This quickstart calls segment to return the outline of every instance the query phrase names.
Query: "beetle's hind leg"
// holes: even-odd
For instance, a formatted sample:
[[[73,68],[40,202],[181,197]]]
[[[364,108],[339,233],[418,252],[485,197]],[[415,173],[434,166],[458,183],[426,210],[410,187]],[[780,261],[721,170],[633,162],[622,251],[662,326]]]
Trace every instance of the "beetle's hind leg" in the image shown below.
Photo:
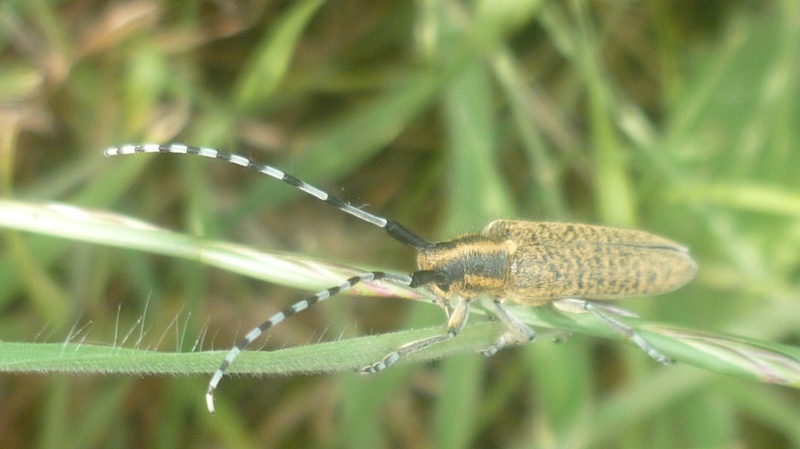
[[[522,344],[532,342],[536,337],[536,332],[504,308],[499,300],[494,300],[495,311],[495,315],[506,325],[507,329],[493,345],[481,352],[485,355],[490,357],[506,346]]]
[[[578,313],[591,312],[607,325],[616,331],[622,334],[630,340],[657,362],[667,365],[675,364],[673,360],[662,353],[641,336],[631,327],[612,317],[612,315],[638,317],[633,313],[615,306],[602,302],[571,298],[553,301],[553,305],[564,312]]]

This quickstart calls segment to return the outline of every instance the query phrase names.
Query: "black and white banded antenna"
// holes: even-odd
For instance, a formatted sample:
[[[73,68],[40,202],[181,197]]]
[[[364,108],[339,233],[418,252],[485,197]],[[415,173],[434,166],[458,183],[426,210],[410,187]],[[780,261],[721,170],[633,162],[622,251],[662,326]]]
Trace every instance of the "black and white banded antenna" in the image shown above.
[[[107,148],[104,153],[107,157],[140,153],[183,154],[196,155],[228,162],[270,176],[294,187],[346,213],[385,230],[387,234],[396,240],[419,251],[429,250],[435,247],[434,243],[426,241],[395,221],[369,213],[269,165],[259,163],[240,155],[224,152],[209,148],[190,146],[179,144],[139,144]],[[247,333],[229,352],[210,380],[206,396],[207,405],[210,412],[214,413],[213,394],[226,370],[244,348],[253,342],[265,331],[292,315],[341,292],[348,290],[363,282],[385,280],[404,285],[415,287],[438,280],[438,274],[426,271],[416,272],[409,276],[373,271],[349,278],[340,285],[318,292],[295,303],[274,315]]]
[[[432,249],[434,244],[418,236],[397,222],[369,213],[296,178],[272,166],[256,162],[246,157],[209,148],[190,146],[179,144],[139,144],[108,148],[103,153],[107,156],[127,155],[141,153],[184,154],[201,156],[228,162],[270,176],[294,187],[342,211],[385,230],[389,236],[402,243],[418,250]]]

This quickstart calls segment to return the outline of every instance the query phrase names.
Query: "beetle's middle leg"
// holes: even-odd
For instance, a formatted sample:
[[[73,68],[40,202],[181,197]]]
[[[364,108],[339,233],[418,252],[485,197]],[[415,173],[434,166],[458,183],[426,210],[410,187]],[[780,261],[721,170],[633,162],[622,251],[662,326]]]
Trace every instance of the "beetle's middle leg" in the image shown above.
[[[495,315],[506,325],[507,329],[493,345],[481,352],[488,357],[496,354],[499,350],[509,345],[514,345],[532,342],[536,337],[536,332],[531,328],[505,309],[499,300],[493,300],[495,308]]]

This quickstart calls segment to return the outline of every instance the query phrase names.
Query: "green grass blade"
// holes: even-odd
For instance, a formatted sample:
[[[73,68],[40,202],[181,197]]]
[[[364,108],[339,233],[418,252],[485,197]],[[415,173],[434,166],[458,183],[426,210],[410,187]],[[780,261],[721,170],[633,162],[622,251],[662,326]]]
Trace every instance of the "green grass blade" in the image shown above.
[[[0,226],[25,231],[127,249],[132,249],[191,260],[258,279],[283,285],[315,291],[336,285],[344,279],[362,273],[366,270],[283,253],[256,251],[246,246],[207,240],[166,230],[150,224],[121,215],[105,211],[84,209],[57,203],[29,203],[10,200],[0,200]],[[421,294],[411,289],[398,285],[379,286],[375,283],[367,283],[355,289],[364,295],[368,293],[374,296],[395,296],[411,298],[422,298]]]
[[[149,224],[113,213],[89,210],[56,203],[38,204],[1,200],[0,205],[0,226],[76,240],[185,258],[262,280],[300,288],[315,289],[326,288],[364,270],[289,254],[260,252],[240,245],[210,241],[165,230]],[[800,349],[783,345],[710,334],[649,323],[643,320],[619,318],[670,357],[710,370],[769,383],[800,386]],[[186,374],[211,372],[223,356],[218,352],[178,353],[140,349],[70,343],[4,343],[0,371],[138,373],[161,373]],[[441,332],[442,328],[429,328],[346,340],[264,353],[251,351],[238,360],[231,372],[276,374],[342,371],[371,363],[403,343]],[[552,309],[508,305],[509,309],[532,327],[554,329],[618,339],[623,337],[590,314],[565,315]],[[459,337],[409,358],[409,361],[437,359],[450,355],[477,351],[490,345],[503,329],[497,322],[483,323],[474,320]],[[375,296],[395,296],[424,300],[426,296],[406,287],[379,283],[366,283],[357,293]]]

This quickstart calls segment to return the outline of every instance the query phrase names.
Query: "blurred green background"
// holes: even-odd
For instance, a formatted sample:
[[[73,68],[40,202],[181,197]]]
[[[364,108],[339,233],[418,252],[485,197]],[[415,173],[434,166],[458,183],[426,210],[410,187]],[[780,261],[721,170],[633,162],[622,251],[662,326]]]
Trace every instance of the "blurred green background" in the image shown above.
[[[491,219],[566,220],[641,228],[689,245],[700,266],[698,278],[686,288],[662,297],[627,300],[623,305],[654,321],[800,345],[800,5],[793,0],[758,2],[620,1],[281,1],[13,0],[0,4],[0,187],[4,196],[28,201],[55,201],[119,212],[192,234],[371,267],[413,270],[414,254],[375,229],[268,178],[203,158],[159,157],[103,158],[104,147],[133,142],[183,142],[233,151],[276,166],[435,240],[478,230]],[[468,354],[432,364],[404,364],[370,378],[349,373],[281,378],[226,378],[218,391],[219,415],[208,416],[202,396],[208,378],[0,374],[0,447],[119,448],[293,447],[546,448],[800,447],[800,394],[795,390],[743,381],[685,366],[661,367],[630,345],[576,335],[560,346],[542,339],[529,347],[506,350],[490,359]],[[5,231],[0,256],[0,340],[58,342],[77,335],[89,342],[112,345],[131,329],[130,345],[182,350],[227,348],[246,330],[303,295],[300,291],[269,285],[181,260]],[[385,331],[443,324],[440,309],[403,300],[342,297],[280,324],[265,340],[269,349]]]

